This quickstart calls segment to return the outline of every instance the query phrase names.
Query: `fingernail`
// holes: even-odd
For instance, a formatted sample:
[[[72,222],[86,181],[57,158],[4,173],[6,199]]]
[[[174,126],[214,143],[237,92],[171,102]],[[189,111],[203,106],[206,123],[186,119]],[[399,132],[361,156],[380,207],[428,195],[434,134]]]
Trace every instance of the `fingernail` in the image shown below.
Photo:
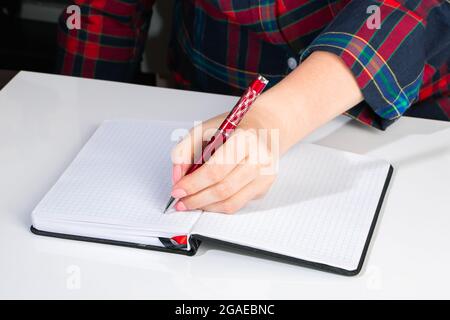
[[[179,201],[178,201],[175,206],[175,209],[178,211],[186,211],[187,209],[183,202]]]
[[[172,183],[174,184],[178,182],[181,179],[182,171],[181,165],[176,164],[176,165],[173,166],[172,179]]]
[[[176,189],[174,190],[173,190],[171,194],[172,196],[173,197],[177,199],[185,197],[187,195],[186,191],[185,191],[182,189]]]

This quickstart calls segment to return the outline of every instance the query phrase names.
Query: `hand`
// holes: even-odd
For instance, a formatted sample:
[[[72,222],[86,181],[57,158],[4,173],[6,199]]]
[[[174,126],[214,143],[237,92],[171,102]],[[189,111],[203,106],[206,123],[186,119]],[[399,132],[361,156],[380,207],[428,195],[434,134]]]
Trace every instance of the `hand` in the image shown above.
[[[362,93],[351,71],[340,58],[332,53],[318,51],[313,53],[284,79],[260,96],[246,115],[235,132],[221,148],[201,167],[191,174],[184,176],[192,161],[194,150],[199,150],[202,144],[202,134],[195,134],[196,128],[192,130],[190,135],[176,146],[173,153],[173,197],[180,199],[175,208],[180,211],[195,209],[227,213],[234,213],[251,200],[266,193],[275,179],[279,155],[283,154],[291,147],[312,131],[363,100]],[[216,129],[227,115],[223,114],[205,122],[201,131],[206,133],[209,129]]]
[[[174,148],[172,158],[174,162],[173,169],[173,185],[172,195],[179,200],[175,206],[176,210],[181,211],[199,209],[230,214],[234,213],[244,206],[249,201],[265,194],[269,189],[275,179],[276,152],[277,142],[271,140],[270,124],[266,124],[258,111],[257,102],[240,123],[240,124],[224,145],[217,149],[208,161],[193,173],[185,176],[185,174],[200,148],[216,130],[227,114],[223,114],[211,119],[192,129],[189,135]]]

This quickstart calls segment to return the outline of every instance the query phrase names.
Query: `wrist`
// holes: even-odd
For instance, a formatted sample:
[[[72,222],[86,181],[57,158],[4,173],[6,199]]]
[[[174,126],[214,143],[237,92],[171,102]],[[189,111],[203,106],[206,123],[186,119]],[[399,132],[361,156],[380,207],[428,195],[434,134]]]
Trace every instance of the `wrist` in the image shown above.
[[[289,94],[284,88],[279,88],[280,83],[260,96],[258,110],[264,120],[267,127],[271,129],[278,130],[280,142],[280,152],[283,154],[291,147],[298,142],[312,130],[308,111],[306,107],[306,102],[302,94],[298,90],[293,94]]]
[[[252,122],[251,126],[267,130],[271,143],[277,143],[280,153],[283,154],[292,146],[300,140],[306,133],[305,119],[301,112],[297,112],[301,107],[301,102],[297,100],[293,107],[273,93],[273,88],[260,96],[246,117],[248,120]]]

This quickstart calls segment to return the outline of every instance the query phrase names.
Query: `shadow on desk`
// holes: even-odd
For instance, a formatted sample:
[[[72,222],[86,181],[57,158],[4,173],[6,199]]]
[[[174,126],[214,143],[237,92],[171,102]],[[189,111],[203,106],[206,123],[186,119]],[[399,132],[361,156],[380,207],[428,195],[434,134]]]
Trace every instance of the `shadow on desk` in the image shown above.
[[[340,127],[327,135],[313,142],[323,145],[343,150],[364,154],[381,157],[391,162],[394,167],[405,167],[434,157],[438,157],[450,151],[450,122],[415,118],[409,117],[405,117],[405,119],[400,119],[385,131],[381,131],[354,121],[347,122],[345,126]],[[430,121],[433,125],[426,125]],[[357,139],[353,138],[358,135]],[[389,155],[388,159],[385,155]]]

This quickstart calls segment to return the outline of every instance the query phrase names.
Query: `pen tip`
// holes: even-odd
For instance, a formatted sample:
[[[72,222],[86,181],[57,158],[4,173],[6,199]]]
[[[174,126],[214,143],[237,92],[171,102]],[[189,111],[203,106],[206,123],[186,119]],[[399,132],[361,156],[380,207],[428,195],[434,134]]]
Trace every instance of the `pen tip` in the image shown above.
[[[163,213],[167,213],[166,212],[174,201],[176,199],[173,197],[171,197],[168,202],[163,212]]]

